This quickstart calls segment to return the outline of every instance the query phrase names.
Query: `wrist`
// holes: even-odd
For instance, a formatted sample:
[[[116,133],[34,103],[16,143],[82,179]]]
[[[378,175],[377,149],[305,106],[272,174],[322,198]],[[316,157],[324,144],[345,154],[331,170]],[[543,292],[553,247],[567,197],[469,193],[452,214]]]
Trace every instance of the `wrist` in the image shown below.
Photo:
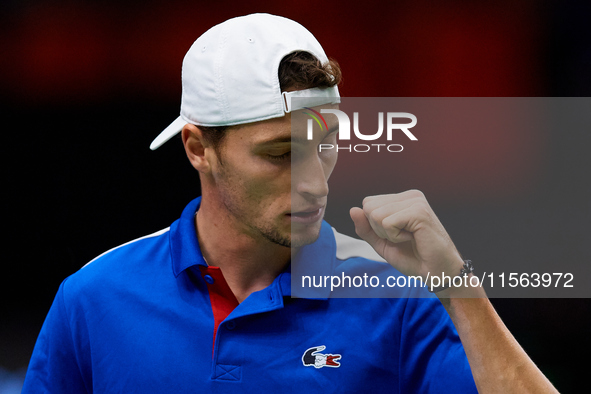
[[[427,288],[430,293],[440,293],[451,288],[465,287],[469,287],[469,275],[471,275],[474,270],[471,260],[460,260],[461,264],[459,268],[454,268],[448,276],[443,272],[438,276],[431,277],[430,283],[427,283]]]
[[[434,294],[440,299],[450,299],[473,298],[487,298],[486,292],[484,290],[475,280],[470,279],[475,276],[473,273],[469,273],[469,274],[462,278],[462,282],[460,286],[452,286],[442,290]]]

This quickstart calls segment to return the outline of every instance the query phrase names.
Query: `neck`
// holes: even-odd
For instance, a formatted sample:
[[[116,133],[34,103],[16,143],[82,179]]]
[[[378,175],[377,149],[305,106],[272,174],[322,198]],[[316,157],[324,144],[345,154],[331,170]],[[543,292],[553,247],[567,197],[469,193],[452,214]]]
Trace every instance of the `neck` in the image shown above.
[[[261,236],[254,236],[241,229],[235,218],[214,198],[208,198],[204,195],[195,219],[199,244],[202,253],[208,265],[220,267],[227,283],[240,303],[252,293],[269,286],[289,263],[291,258],[291,248],[275,244]]]

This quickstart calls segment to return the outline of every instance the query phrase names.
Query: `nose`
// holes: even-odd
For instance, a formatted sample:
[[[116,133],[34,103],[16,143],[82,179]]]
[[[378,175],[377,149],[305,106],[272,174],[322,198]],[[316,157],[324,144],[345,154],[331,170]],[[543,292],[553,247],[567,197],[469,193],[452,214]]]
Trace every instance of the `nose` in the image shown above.
[[[328,178],[330,174],[330,170],[327,165],[318,156],[314,155],[305,160],[301,161],[298,165],[292,167],[291,175],[292,181],[292,190],[294,190],[301,195],[307,195],[316,198],[322,198],[327,196],[329,191],[328,182]]]

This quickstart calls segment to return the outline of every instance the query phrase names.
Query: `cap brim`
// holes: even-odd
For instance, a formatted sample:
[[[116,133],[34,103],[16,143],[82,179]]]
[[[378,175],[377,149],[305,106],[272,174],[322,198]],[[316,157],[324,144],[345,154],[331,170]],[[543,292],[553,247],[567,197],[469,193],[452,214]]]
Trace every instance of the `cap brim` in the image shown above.
[[[180,132],[187,122],[180,116],[175,120],[163,131],[153,140],[150,146],[150,150],[155,150]]]

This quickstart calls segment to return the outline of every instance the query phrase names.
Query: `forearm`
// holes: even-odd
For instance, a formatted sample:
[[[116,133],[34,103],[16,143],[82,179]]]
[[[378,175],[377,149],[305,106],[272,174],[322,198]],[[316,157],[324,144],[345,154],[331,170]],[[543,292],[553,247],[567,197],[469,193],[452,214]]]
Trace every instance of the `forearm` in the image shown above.
[[[352,208],[350,212],[358,235],[366,241],[391,265],[407,276],[420,275],[426,280],[427,273],[461,272],[464,262],[444,228],[420,191],[411,190],[402,193],[367,197],[363,201],[363,208]],[[482,288],[465,287],[457,288],[451,287],[437,293],[457,329],[468,359],[479,393],[557,393],[554,388],[523,350],[499,318]]]
[[[517,342],[501,320],[482,288],[467,288],[455,289],[451,288],[438,294],[440,300],[450,316],[457,330],[465,350],[479,393],[556,393],[557,391],[537,367]]]

